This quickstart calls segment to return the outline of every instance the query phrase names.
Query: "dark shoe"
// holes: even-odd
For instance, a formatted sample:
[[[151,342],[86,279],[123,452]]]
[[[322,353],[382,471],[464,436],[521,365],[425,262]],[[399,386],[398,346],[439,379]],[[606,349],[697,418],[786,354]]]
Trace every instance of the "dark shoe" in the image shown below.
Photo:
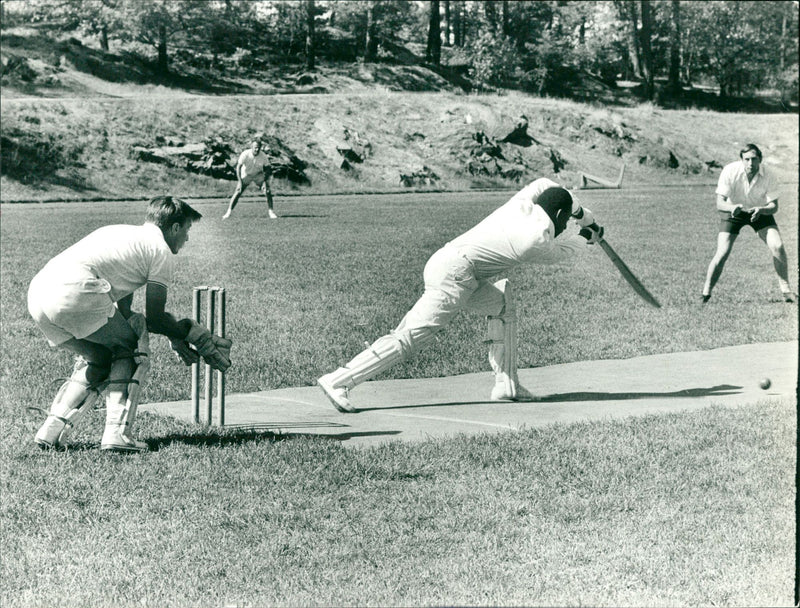
[[[795,303],[797,295],[792,292],[788,291],[784,292],[782,292],[782,295],[785,302],[790,303]]]
[[[710,294],[708,295],[703,294],[702,297],[702,304],[706,304],[710,299]]]

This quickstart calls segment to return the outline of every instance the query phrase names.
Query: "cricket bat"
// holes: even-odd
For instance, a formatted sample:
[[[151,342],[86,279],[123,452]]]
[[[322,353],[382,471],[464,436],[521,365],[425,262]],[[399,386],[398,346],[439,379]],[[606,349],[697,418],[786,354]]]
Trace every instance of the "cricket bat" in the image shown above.
[[[608,257],[624,278],[637,294],[649,304],[657,308],[662,307],[658,301],[644,286],[609,244],[601,237],[598,242]]]

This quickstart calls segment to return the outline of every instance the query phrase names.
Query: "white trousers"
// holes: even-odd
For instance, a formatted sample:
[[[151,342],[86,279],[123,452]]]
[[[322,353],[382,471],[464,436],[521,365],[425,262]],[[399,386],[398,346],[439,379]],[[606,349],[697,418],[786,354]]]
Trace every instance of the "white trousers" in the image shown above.
[[[448,324],[462,310],[485,316],[496,316],[502,313],[504,305],[504,297],[503,292],[487,280],[476,278],[472,263],[454,247],[446,245],[431,256],[424,269],[423,275],[425,288],[423,294],[391,333],[401,344],[406,358],[417,352],[420,346],[429,341],[434,335]]]

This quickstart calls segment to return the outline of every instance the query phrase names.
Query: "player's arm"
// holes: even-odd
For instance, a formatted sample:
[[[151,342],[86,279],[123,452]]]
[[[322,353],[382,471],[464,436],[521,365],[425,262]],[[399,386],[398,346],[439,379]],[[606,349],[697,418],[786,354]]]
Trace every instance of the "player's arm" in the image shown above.
[[[129,295],[117,300],[116,304],[117,308],[125,319],[129,319],[133,313],[132,310],[133,297],[133,293],[129,294]]]
[[[777,198],[768,201],[765,205],[760,207],[756,207],[751,210],[752,214],[752,219],[754,220],[763,215],[774,215],[778,210],[778,199]]]
[[[184,319],[178,322],[173,315],[165,311],[167,296],[167,288],[160,283],[148,282],[146,289],[146,316],[148,332],[164,335],[172,340],[185,340],[190,328],[190,319]]]
[[[716,208],[720,211],[730,213],[732,217],[736,217],[744,213],[743,205],[734,203],[725,195],[717,193],[716,196]]]
[[[173,349],[181,360],[187,365],[197,362],[198,356],[202,356],[205,361],[215,369],[222,371],[226,370],[231,364],[229,356],[232,344],[230,340],[213,334],[195,321],[188,319],[176,320],[174,316],[165,311],[167,295],[167,288],[162,284],[150,282],[147,286],[146,297],[146,315],[148,330],[167,336],[170,340]],[[190,345],[195,346],[195,350]]]

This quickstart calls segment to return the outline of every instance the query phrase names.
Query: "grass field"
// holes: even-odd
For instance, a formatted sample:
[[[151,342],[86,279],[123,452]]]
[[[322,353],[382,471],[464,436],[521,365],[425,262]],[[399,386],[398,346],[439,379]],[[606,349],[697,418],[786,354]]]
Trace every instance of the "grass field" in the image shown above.
[[[283,440],[268,433],[232,434],[142,415],[138,435],[161,444],[157,452],[134,458],[107,457],[91,447],[64,453],[41,454],[30,441],[41,419],[25,408],[48,406],[56,386],[52,380],[69,372],[69,357],[48,348],[24,310],[27,283],[47,259],[96,227],[111,223],[141,223],[144,205],[137,203],[2,206],[0,237],[2,352],[2,522],[5,547],[0,588],[4,606],[437,605],[789,605],[792,599],[794,403],[753,403],[732,411],[713,408],[689,414],[547,428],[536,431],[353,451],[326,440]],[[229,335],[236,341],[228,385],[230,393],[306,385],[394,326],[420,293],[422,267],[431,253],[507,199],[510,192],[276,199],[280,221],[268,221],[263,204],[246,201],[223,223],[224,201],[195,205],[206,217],[194,227],[180,261],[168,308],[181,317],[190,313],[191,285],[217,283],[228,288]],[[741,236],[712,301],[702,308],[698,297],[717,234],[711,188],[654,188],[585,192],[581,199],[607,228],[607,238],[664,306],[660,311],[643,306],[598,249],[573,269],[528,268],[511,275],[520,294],[520,363],[523,367],[797,339],[797,308],[780,301],[767,249],[752,233]],[[391,370],[392,377],[427,377],[486,370],[482,320],[463,316],[415,359]],[[144,400],[186,399],[189,375],[172,357],[165,340],[155,337],[154,371]],[[778,217],[796,280],[798,218],[796,184],[788,184]],[[87,447],[99,437],[103,412],[96,412],[76,436]]]

